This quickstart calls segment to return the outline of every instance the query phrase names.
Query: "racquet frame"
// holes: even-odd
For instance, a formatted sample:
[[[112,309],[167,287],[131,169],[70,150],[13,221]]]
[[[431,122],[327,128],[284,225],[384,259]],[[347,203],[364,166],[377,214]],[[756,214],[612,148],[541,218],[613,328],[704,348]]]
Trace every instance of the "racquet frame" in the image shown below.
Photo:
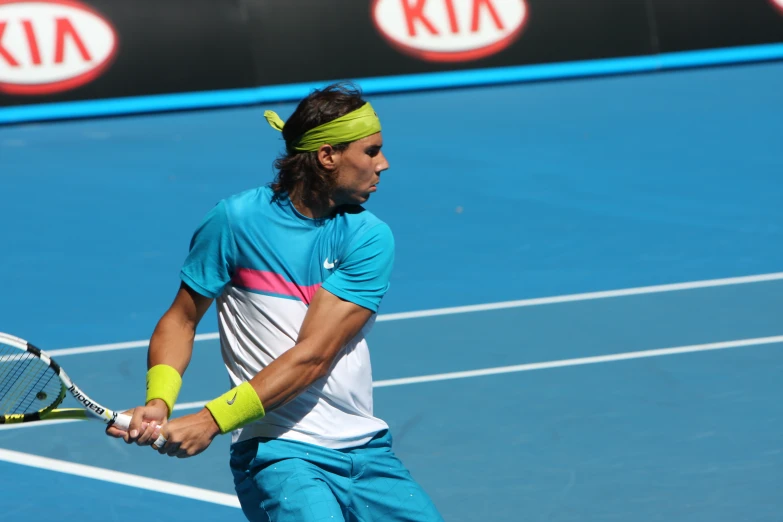
[[[73,382],[59,364],[43,351],[25,340],[5,333],[0,333],[0,343],[17,348],[22,352],[26,352],[36,357],[46,364],[57,376],[62,384],[59,396],[54,402],[40,411],[21,414],[0,415],[0,424],[9,424],[58,419],[86,419],[99,420],[110,426],[115,425],[121,429],[127,430],[131,417],[114,411],[98,403],[92,399],[77,386]],[[66,390],[84,407],[56,409],[66,397]]]

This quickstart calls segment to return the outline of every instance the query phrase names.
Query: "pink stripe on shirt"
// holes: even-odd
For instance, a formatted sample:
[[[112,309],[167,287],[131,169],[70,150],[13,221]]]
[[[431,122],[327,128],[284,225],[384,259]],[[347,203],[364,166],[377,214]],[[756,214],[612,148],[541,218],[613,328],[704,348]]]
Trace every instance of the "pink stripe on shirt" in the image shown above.
[[[321,282],[310,286],[301,286],[286,280],[282,275],[270,272],[243,268],[237,269],[232,279],[232,283],[249,289],[294,297],[299,299],[309,305],[315,293],[321,285]]]

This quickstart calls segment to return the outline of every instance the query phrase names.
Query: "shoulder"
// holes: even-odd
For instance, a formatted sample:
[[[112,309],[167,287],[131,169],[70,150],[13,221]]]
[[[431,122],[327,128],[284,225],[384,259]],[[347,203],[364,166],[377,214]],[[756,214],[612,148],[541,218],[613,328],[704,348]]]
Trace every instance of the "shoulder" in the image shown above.
[[[386,244],[393,246],[394,242],[393,234],[389,225],[371,212],[357,205],[343,208],[338,213],[338,218],[343,222],[347,232],[346,236],[351,244],[361,243],[365,243],[369,241],[381,241]]]
[[[239,223],[245,220],[254,218],[264,213],[272,201],[273,193],[270,187],[263,186],[250,189],[240,192],[221,200],[218,205],[224,207],[228,220],[232,223]]]

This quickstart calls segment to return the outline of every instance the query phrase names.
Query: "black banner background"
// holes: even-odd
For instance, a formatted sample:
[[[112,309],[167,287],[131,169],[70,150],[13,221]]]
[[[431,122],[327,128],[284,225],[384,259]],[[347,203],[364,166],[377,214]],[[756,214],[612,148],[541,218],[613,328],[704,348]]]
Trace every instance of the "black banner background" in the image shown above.
[[[82,2],[93,7],[113,24],[118,34],[119,49],[114,61],[103,75],[92,82],[72,90],[43,96],[15,95],[0,94],[0,106],[121,97],[128,96],[251,87],[254,83],[252,48],[250,44],[248,20],[239,0],[133,0],[129,2],[119,2],[112,0],[91,0]]]
[[[113,0],[80,0],[107,17],[118,31],[119,52],[106,72],[92,82],[69,91],[43,96],[0,94],[0,106],[243,88],[247,87],[523,65],[645,55],[657,53],[783,42],[783,10],[776,9],[770,0],[527,0],[528,20],[518,39],[501,51],[485,58],[459,63],[428,62],[398,51],[376,30],[371,17],[372,0],[135,0],[126,3]]]
[[[654,13],[660,47],[660,52],[670,52],[751,45],[783,42],[783,13],[774,6],[770,0],[653,0]]]
[[[260,51],[255,55],[258,85],[277,84],[485,68],[647,54],[652,52],[646,8],[642,2],[626,1],[602,2],[571,0],[527,0],[530,20],[516,42],[497,54],[480,60],[458,63],[433,63],[414,58],[395,50],[374,28],[370,12],[371,0],[361,0],[341,3],[351,7],[341,9],[336,2],[325,3],[320,0],[286,0],[285,2],[257,1],[249,3],[251,16],[260,30],[252,30],[254,48]]]

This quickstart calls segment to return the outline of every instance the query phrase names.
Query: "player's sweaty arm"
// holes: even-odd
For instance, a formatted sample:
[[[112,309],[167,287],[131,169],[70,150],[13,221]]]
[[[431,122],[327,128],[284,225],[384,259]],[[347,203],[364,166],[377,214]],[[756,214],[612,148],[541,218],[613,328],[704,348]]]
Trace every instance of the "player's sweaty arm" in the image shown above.
[[[183,283],[180,288],[171,306],[161,318],[156,326],[151,338],[147,358],[148,369],[159,364],[165,364],[175,368],[182,376],[191,359],[197,326],[211,304],[213,300],[197,293]]]
[[[164,364],[173,367],[182,376],[191,360],[195,335],[198,324],[212,303],[213,299],[201,295],[182,283],[171,306],[160,319],[151,337],[147,357],[147,365],[148,369],[160,364]],[[146,406],[165,408],[165,403],[159,399],[153,399]]]
[[[151,338],[147,357],[148,369],[159,364],[164,364],[172,367],[182,376],[191,359],[197,325],[212,303],[212,299],[199,294],[182,283],[172,304],[158,322]],[[142,407],[134,408],[129,428],[127,433],[112,426],[106,431],[109,435],[122,438],[127,442],[135,442],[141,445],[149,445],[156,439],[158,426],[164,424],[169,413],[167,404],[162,399],[153,399]]]
[[[320,288],[310,304],[296,344],[248,381],[253,393],[257,394],[265,411],[271,411],[283,405],[298,395],[319,378],[327,375],[340,351],[360,330],[373,313],[369,310],[341,299]],[[175,419],[160,428],[160,433],[168,440],[164,446],[156,449],[163,454],[184,458],[199,454],[206,449],[217,434],[230,431],[242,423],[242,418],[225,417],[222,428],[209,406],[199,412]],[[221,408],[225,395],[209,402],[215,408]],[[230,403],[226,400],[229,407],[238,396],[236,390]],[[258,411],[251,407],[249,412],[254,415]],[[242,399],[239,404],[246,404]]]
[[[344,300],[321,288],[316,292],[303,322],[296,345],[279,357],[255,376],[250,383],[258,394],[265,411],[269,412],[287,403],[320,378],[328,374],[336,357],[342,348],[356,335],[371,316],[373,312],[356,304]]]

